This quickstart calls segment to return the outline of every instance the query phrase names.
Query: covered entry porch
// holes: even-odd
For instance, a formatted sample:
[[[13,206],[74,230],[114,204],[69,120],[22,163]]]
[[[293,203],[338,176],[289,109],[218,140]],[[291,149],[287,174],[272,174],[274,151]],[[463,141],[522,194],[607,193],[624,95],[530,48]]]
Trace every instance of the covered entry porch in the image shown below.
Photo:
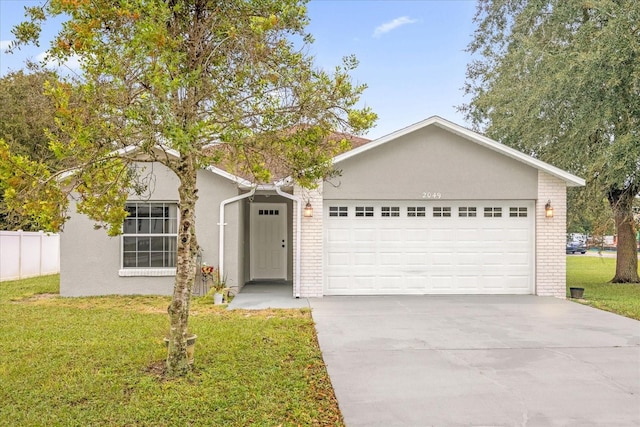
[[[250,310],[276,308],[281,309],[309,308],[310,304],[307,298],[293,298],[293,283],[290,281],[280,280],[278,281],[252,281],[245,284],[228,306],[228,310],[239,309],[245,309]]]

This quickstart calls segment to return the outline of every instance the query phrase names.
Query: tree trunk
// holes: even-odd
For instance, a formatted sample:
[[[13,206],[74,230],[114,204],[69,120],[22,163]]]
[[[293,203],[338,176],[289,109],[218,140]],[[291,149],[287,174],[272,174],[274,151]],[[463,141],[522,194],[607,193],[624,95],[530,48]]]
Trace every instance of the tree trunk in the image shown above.
[[[626,193],[610,194],[609,201],[614,213],[615,222],[617,234],[617,250],[616,271],[615,276],[612,280],[613,283],[639,283],[640,279],[638,272],[638,258],[635,221],[634,222],[632,207],[634,196],[631,191]]]
[[[195,206],[197,199],[196,179],[197,173],[197,166],[192,156],[187,155],[182,157],[176,171],[181,184],[179,188],[179,206],[180,218],[179,222],[176,261],[176,275],[172,300],[168,310],[170,321],[170,331],[168,353],[166,365],[168,376],[175,377],[185,375],[190,369],[187,356],[188,321],[192,288],[195,278],[195,270],[196,256],[198,247],[195,232]]]

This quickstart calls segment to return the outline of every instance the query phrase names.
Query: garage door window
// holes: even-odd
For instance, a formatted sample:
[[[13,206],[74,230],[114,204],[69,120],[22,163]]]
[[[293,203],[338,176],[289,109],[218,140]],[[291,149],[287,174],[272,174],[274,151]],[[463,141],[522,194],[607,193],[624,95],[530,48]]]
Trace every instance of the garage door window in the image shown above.
[[[423,207],[407,207],[407,216],[410,217],[426,217],[426,208],[422,206]]]
[[[333,206],[329,207],[329,216],[332,217],[347,217],[348,215],[348,207],[344,206]]]
[[[374,211],[373,207],[369,206],[364,207],[360,206],[355,208],[355,216],[358,217],[373,217],[374,215]]]
[[[459,207],[458,212],[458,216],[461,217],[476,217],[477,215],[477,211],[476,207]]]
[[[381,216],[384,217],[399,217],[400,215],[400,211],[399,207],[382,207],[381,210]]]
[[[433,210],[433,216],[436,217],[451,217],[451,207],[434,207]]]
[[[500,207],[485,207],[484,210],[484,217],[502,217],[502,208]]]
[[[510,211],[509,216],[512,217],[527,217],[527,208],[525,207],[510,207]]]

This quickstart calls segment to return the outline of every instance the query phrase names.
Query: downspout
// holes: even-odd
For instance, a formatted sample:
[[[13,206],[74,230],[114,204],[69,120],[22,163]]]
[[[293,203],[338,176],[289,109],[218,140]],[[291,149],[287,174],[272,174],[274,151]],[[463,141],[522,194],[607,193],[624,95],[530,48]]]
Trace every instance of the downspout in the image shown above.
[[[224,226],[226,225],[225,220],[225,206],[230,203],[237,201],[253,196],[257,188],[254,185],[249,192],[223,200],[220,204],[219,221],[219,262],[218,266],[220,278],[224,278]]]
[[[300,270],[301,262],[301,225],[302,209],[301,198],[287,193],[281,190],[280,186],[276,184],[275,189],[277,194],[281,196],[296,202],[297,215],[296,220],[296,249],[294,270],[295,268],[294,277],[294,292],[295,298],[300,298],[300,286],[301,268]]]

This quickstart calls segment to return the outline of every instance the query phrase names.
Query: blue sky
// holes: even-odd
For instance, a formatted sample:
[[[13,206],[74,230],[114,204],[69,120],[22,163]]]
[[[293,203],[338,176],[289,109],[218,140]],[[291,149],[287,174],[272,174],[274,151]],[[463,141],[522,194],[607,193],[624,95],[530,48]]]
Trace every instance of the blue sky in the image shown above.
[[[438,115],[465,126],[462,115],[454,108],[465,101],[462,90],[464,84],[466,65],[471,59],[465,49],[471,40],[474,28],[472,20],[477,2],[470,0],[376,1],[370,0],[313,0],[307,5],[311,24],[307,29],[316,39],[310,51],[319,66],[331,69],[340,63],[343,56],[355,53],[361,64],[353,73],[355,81],[369,85],[362,98],[363,105],[370,106],[379,116],[377,126],[368,133],[368,138],[377,138],[434,115]],[[22,68],[25,58],[37,59],[47,47],[47,43],[9,55],[4,52],[7,42],[12,39],[11,28],[23,18],[23,6],[39,4],[38,0],[0,0],[0,74]],[[57,28],[50,24],[44,32],[45,37]]]

